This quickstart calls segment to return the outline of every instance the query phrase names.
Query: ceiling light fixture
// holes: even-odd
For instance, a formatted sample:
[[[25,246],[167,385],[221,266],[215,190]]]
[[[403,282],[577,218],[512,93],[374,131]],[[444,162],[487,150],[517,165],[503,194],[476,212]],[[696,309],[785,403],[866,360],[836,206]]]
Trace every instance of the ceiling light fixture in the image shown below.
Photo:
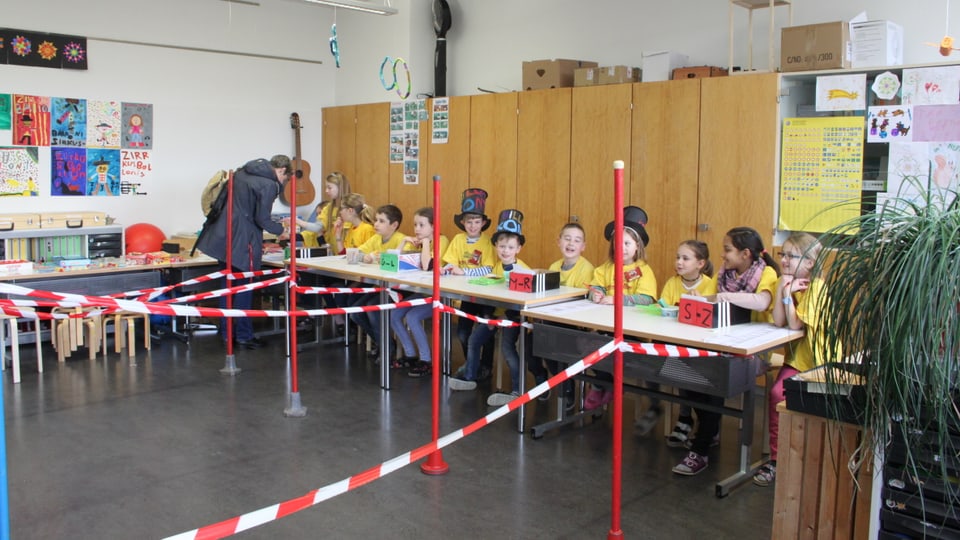
[[[398,13],[397,9],[392,7],[387,4],[381,5],[361,0],[303,0],[307,2],[338,8],[342,8],[380,15],[394,15]]]

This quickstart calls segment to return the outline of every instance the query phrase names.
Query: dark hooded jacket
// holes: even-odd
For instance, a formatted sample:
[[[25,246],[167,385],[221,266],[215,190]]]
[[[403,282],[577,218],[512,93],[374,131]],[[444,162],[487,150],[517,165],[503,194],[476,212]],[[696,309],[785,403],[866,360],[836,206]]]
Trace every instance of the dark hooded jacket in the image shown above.
[[[234,172],[232,217],[232,267],[242,271],[257,270],[261,268],[263,235],[264,231],[279,235],[284,230],[282,224],[271,220],[272,207],[279,194],[280,186],[275,171],[268,159],[258,159],[249,162]],[[217,219],[206,227],[198,240],[197,248],[205,254],[216,259],[222,263],[226,263],[226,235],[227,213],[226,208]]]

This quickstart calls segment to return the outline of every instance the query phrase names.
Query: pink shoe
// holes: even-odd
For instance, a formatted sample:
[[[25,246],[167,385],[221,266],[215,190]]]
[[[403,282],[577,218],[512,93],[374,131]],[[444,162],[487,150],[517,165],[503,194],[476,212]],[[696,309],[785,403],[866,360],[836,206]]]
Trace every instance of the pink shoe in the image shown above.
[[[603,406],[611,401],[613,396],[613,392],[605,389],[593,387],[588,393],[584,401],[584,410],[593,410]]]

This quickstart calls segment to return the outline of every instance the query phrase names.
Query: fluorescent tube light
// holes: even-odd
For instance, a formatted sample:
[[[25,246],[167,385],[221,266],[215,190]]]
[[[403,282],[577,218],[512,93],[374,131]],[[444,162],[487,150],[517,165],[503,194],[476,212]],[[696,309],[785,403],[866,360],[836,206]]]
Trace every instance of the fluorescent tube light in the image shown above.
[[[348,9],[381,15],[393,15],[398,13],[397,9],[387,5],[380,5],[360,0],[305,0],[306,2],[329,6],[331,7]]]

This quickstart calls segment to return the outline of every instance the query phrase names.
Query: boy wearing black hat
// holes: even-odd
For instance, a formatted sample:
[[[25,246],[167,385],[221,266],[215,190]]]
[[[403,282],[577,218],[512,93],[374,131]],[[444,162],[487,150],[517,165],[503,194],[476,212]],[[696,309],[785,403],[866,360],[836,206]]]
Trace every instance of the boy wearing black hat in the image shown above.
[[[488,194],[485,190],[478,188],[469,188],[462,193],[461,213],[454,215],[454,223],[462,232],[453,237],[441,258],[444,265],[443,273],[481,277],[489,274],[496,261],[496,256],[489,236],[484,233],[492,223],[485,213],[485,205]],[[460,317],[457,326],[457,333],[465,359],[468,353],[468,343],[474,324],[470,319]],[[488,376],[492,368],[494,349],[492,340],[482,347],[482,368]],[[461,302],[460,310],[472,315],[478,315],[484,310],[484,306],[471,302]]]
[[[508,277],[509,273],[517,268],[530,269],[527,265],[517,258],[525,241],[522,231],[523,214],[519,210],[509,209],[501,212],[497,229],[491,238],[499,259],[492,269],[492,275]],[[472,390],[476,388],[480,370],[480,347],[492,339],[499,327],[486,324],[478,324],[469,337],[467,360],[464,373],[451,378],[448,383],[451,390]],[[519,369],[520,359],[516,345],[522,326],[504,328],[501,343],[501,351],[510,369],[512,388],[512,393],[497,392],[488,397],[487,403],[491,406],[502,406],[521,394],[521,376]],[[514,321],[520,321],[520,312],[513,310],[498,310],[485,306],[484,318],[496,318],[501,316]],[[531,362],[529,367],[538,384],[547,379],[546,371],[541,362]],[[532,340],[527,340],[528,344],[532,345]]]

